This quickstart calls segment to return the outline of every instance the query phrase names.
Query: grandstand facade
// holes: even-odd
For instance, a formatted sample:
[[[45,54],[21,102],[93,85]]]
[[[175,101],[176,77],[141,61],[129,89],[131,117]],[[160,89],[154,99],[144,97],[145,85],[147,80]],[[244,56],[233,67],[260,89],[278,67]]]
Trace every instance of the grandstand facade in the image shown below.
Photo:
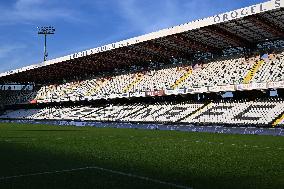
[[[217,15],[119,42],[88,50],[0,74],[0,105],[2,112],[0,119],[7,120],[54,120],[116,122],[155,123],[203,125],[242,126],[283,127],[284,121],[284,0],[273,0],[267,2]]]

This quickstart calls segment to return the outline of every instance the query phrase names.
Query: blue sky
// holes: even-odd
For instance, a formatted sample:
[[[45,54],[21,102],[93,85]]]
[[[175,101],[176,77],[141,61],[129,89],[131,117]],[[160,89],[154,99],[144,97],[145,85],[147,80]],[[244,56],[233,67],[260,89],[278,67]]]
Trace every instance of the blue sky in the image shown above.
[[[265,2],[265,0],[0,0],[0,72],[2,72],[32,64],[42,62],[43,46],[43,37],[37,36],[37,26],[47,26],[51,25],[56,27],[56,34],[48,38],[48,43],[49,59],[58,57],[110,43],[180,24],[201,18],[209,16],[258,3]]]

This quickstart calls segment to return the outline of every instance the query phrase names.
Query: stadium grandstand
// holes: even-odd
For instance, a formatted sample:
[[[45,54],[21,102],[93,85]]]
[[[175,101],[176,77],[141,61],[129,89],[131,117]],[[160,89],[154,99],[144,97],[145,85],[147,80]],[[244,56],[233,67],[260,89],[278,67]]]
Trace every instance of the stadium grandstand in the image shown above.
[[[115,43],[80,52],[0,74],[0,119],[4,121],[75,121],[84,123],[95,122],[162,124],[202,127],[207,126],[227,126],[243,128],[256,127],[280,128],[284,126],[284,0],[273,0],[267,2],[209,17]]]

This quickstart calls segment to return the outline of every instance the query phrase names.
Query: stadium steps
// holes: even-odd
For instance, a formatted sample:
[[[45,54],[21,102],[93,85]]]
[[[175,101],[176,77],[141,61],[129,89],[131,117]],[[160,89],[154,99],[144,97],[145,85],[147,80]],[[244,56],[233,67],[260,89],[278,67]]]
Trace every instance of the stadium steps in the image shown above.
[[[103,80],[105,81],[99,81],[96,87],[92,88],[91,90],[86,93],[86,96],[89,96],[93,94],[100,89],[105,85],[106,85],[109,80],[105,79]]]
[[[91,83],[83,83],[82,86],[80,86],[77,90],[77,92],[79,88],[80,93],[82,93],[84,95],[90,94],[90,89],[92,89],[94,82],[92,81],[88,81]]]
[[[273,127],[278,126],[276,125],[280,125],[279,124],[283,119],[284,121],[284,111],[281,115],[280,113],[280,116],[275,119],[272,124]]]
[[[97,113],[106,108],[108,106],[103,106],[103,107],[96,109],[98,110],[92,111],[89,113],[82,116],[82,118],[87,118],[92,116],[89,116],[95,113]],[[97,121],[99,121],[98,119]]]
[[[264,60],[259,60],[261,61],[256,62],[244,78],[243,84],[249,84],[256,74],[257,72],[264,63],[265,63]]]
[[[142,74],[138,74],[133,82],[132,82],[123,89],[123,92],[126,93],[130,91],[133,87],[141,82],[143,78],[143,75]]]
[[[72,84],[74,85],[67,87],[69,88],[63,89],[62,90],[60,94],[60,96],[61,96],[72,93],[74,91],[75,91],[78,86],[78,84],[76,85],[77,84]]]
[[[199,115],[200,112],[206,107],[211,105],[213,103],[211,102],[207,103],[206,103],[202,106],[196,110],[184,117],[176,121],[179,122],[180,122],[185,119],[191,116],[197,114],[195,115]]]
[[[184,81],[185,83],[186,79],[190,77],[192,73],[192,69],[191,69],[185,73],[182,77],[175,81],[175,83],[170,87],[173,89],[179,88],[177,87],[180,86]]]
[[[131,116],[141,111],[142,110],[147,109],[147,106],[142,106],[144,107],[140,108],[133,112],[129,114],[123,115],[125,116],[120,117],[119,121],[123,121],[124,120],[120,120],[125,118]],[[125,110],[120,110],[119,113],[120,113]]]

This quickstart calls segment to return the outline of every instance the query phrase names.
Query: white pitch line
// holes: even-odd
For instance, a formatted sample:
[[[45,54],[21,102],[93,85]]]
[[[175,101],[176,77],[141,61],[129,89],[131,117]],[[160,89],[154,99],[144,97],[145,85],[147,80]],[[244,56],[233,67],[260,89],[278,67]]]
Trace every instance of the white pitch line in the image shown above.
[[[129,173],[122,172],[104,168],[95,166],[89,166],[91,167],[86,167],[70,169],[61,170],[51,171],[42,172],[26,174],[16,175],[14,176],[0,177],[0,181],[3,180],[9,180],[9,179],[25,177],[34,176],[44,175],[60,173],[69,172],[71,172],[83,170],[94,169],[119,175],[126,176],[139,179],[156,183],[165,185],[172,186],[176,188],[187,189],[192,189],[192,188],[185,186],[172,183],[159,180],[147,177],[137,175]]]
[[[24,177],[35,176],[49,174],[61,173],[66,172],[70,172],[74,171],[85,170],[89,168],[87,167],[85,167],[83,168],[67,169],[63,170],[51,171],[41,172],[35,173],[23,174],[11,176],[3,177],[0,178],[0,180],[6,180],[16,178]]]
[[[172,186],[177,188],[188,189],[192,189],[189,187],[180,185],[168,182],[162,181],[155,179],[147,177],[135,175],[130,173],[126,173],[103,168],[94,166],[88,168],[93,169],[95,169],[103,171],[112,173],[121,175],[139,179],[153,182],[160,184],[162,184]]]

